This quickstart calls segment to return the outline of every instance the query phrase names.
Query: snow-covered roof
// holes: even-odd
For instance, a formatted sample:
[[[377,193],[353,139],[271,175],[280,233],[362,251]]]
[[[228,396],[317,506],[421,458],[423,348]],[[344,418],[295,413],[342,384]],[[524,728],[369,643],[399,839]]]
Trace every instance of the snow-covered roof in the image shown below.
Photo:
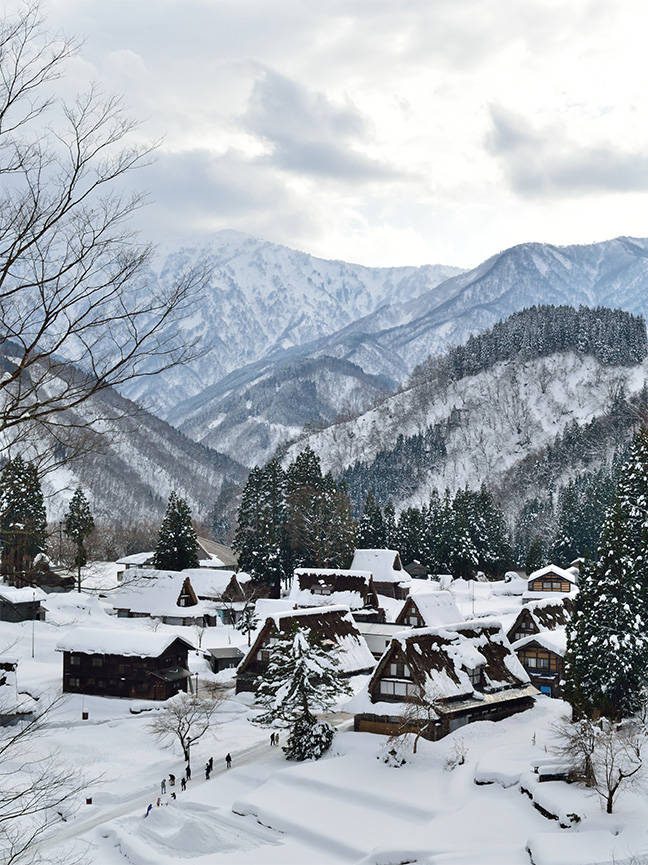
[[[402,567],[398,552],[394,550],[380,549],[356,549],[351,566],[352,570],[370,571],[373,576],[374,582],[389,582],[398,583],[411,581],[411,577]]]
[[[481,669],[485,693],[508,688],[516,688],[529,684],[529,677],[514,653],[499,622],[494,619],[479,619],[438,628],[423,628],[396,634],[374,673],[368,687],[370,693],[377,694],[378,681],[386,675],[390,658],[397,654],[404,655],[414,681],[430,701],[468,698],[476,691],[468,672]]]
[[[300,568],[295,570],[290,592],[289,599],[293,604],[302,607],[341,605],[357,610],[367,606],[369,601],[375,603],[375,598],[370,597],[373,593],[371,584],[372,576],[370,571],[359,570]]]
[[[180,640],[190,649],[194,648],[191,642],[174,634],[153,632],[146,630],[80,627],[71,631],[59,641],[56,647],[56,651],[65,652],[78,652],[88,654],[107,654],[143,657],[159,657],[175,640]]]
[[[110,595],[110,600],[115,608],[158,617],[171,617],[175,616],[192,617],[215,613],[214,603],[210,601],[201,601],[191,606],[179,606],[178,601],[187,577],[186,572],[159,572],[148,572],[152,576],[138,583],[127,583]]]
[[[29,587],[17,588],[8,586],[0,585],[0,597],[13,604],[30,603],[33,601],[42,601],[46,599],[47,595],[43,590],[37,587]]]
[[[534,642],[546,649],[559,655],[564,656],[566,649],[566,632],[564,628],[552,631],[545,631],[531,635],[515,642],[512,647],[516,652],[522,648]]]
[[[551,564],[530,574],[528,578],[529,582],[539,578],[542,578],[546,576],[554,575],[563,579],[575,585],[575,579],[574,574],[553,564]]]
[[[437,627],[463,621],[465,618],[459,610],[451,593],[446,591],[434,591],[422,592],[418,591],[414,596],[410,594],[411,602],[415,604],[427,627]],[[409,606],[406,601],[406,606],[399,617],[400,621]]]
[[[117,560],[116,564],[121,565],[134,565],[132,566],[143,565],[154,557],[155,553],[154,551],[150,551],[146,552],[143,552],[126,556]]]
[[[338,662],[342,673],[352,674],[373,669],[375,660],[351,615],[349,608],[342,605],[278,612],[268,617],[256,640],[239,668],[239,675],[255,659],[262,646],[267,644],[277,630],[285,631],[294,626],[300,625],[315,630],[322,639],[334,642],[341,650],[338,656]]]

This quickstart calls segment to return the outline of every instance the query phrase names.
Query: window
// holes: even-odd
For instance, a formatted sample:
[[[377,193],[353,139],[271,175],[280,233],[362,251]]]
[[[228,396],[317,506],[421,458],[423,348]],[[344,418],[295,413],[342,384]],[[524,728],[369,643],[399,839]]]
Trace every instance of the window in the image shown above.
[[[389,667],[389,675],[394,677],[403,678],[411,678],[411,674],[409,666],[404,663],[395,662],[397,663],[391,663]]]
[[[103,656],[99,655],[93,655],[92,660],[92,666],[95,667],[99,667],[103,666]]]
[[[542,591],[561,591],[563,588],[563,584],[561,580],[542,580]]]
[[[266,649],[262,649],[258,654],[259,661],[260,660],[265,662],[269,662],[270,658],[270,650]]]
[[[476,668],[474,669],[468,669],[467,672],[470,680],[474,688],[478,688],[482,683],[482,673],[481,668]]]
[[[526,656],[524,659],[524,665],[532,669],[549,669],[549,657],[531,656]]]
[[[76,654],[71,654],[70,657],[70,665],[79,665],[81,664],[81,660],[80,655]]]
[[[80,687],[80,679],[75,677],[70,677],[68,681],[70,687],[76,688]]]
[[[387,679],[382,679],[380,682],[380,694],[388,696],[393,696],[414,697],[418,695],[418,689],[414,683],[394,681]]]
[[[418,627],[420,622],[419,623],[419,618],[417,615],[413,614],[408,617],[408,621],[410,625],[414,627]]]

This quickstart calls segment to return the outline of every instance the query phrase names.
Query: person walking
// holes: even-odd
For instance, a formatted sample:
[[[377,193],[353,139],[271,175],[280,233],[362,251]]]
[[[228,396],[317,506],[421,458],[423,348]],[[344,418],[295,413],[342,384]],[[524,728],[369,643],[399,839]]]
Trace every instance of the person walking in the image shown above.
[[[186,771],[186,773],[185,771],[187,781],[190,781],[191,779],[191,771],[190,766],[191,765],[187,764]]]
[[[163,778],[160,785],[161,793],[161,794],[165,794],[166,792],[166,779]]]
[[[213,761],[214,763],[213,756],[209,758],[209,766],[210,772],[213,771]]]
[[[226,766],[227,769],[230,769],[232,764],[232,759],[230,754],[229,751],[225,758]]]
[[[205,766],[205,774],[206,780],[209,780],[211,771],[209,762],[207,762]]]
[[[270,739],[270,745],[273,746],[274,746],[275,742],[275,737],[274,730],[271,734]]]
[[[181,791],[186,791],[186,780],[184,776],[181,779],[180,785],[181,787]]]
[[[169,785],[171,786],[175,786],[175,775],[171,774],[169,774]]]
[[[279,745],[279,733],[277,732],[275,732],[274,737],[274,745],[277,746]]]

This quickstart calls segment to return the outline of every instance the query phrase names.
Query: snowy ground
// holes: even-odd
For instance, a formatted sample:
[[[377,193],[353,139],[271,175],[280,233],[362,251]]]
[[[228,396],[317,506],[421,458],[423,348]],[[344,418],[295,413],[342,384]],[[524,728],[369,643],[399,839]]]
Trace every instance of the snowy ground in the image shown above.
[[[643,785],[620,796],[615,815],[604,815],[597,797],[581,788],[559,782],[538,783],[531,764],[551,759],[552,724],[566,711],[563,703],[541,696],[533,710],[498,723],[484,722],[466,726],[438,743],[419,742],[418,751],[402,768],[391,768],[381,760],[382,737],[353,733],[343,715],[332,753],[317,763],[288,764],[279,749],[269,746],[269,732],[252,725],[249,699],[232,696],[220,709],[218,726],[192,749],[193,778],[184,794],[176,785],[177,801],[160,794],[160,780],[171,772],[180,778],[184,765],[179,753],[161,749],[146,729],[149,713],[131,714],[132,701],[73,696],[56,713],[34,756],[53,750],[95,779],[81,797],[76,814],[66,816],[42,850],[46,862],[73,846],[87,865],[168,865],[182,861],[236,865],[395,865],[406,862],[427,865],[626,865],[648,863],[648,789]],[[69,628],[79,623],[114,624],[95,595],[72,595],[48,597],[48,622],[34,624],[32,660],[32,624],[0,624],[1,645],[20,658],[19,688],[41,696],[60,688],[62,659],[53,646]],[[465,613],[483,614],[499,610],[509,618],[520,605],[520,597],[492,594],[491,587],[456,585]],[[226,626],[209,630],[210,645],[234,644],[246,648],[240,634]],[[191,662],[202,683],[212,677],[201,659],[193,655]],[[216,769],[208,782],[199,768],[213,755]],[[234,768],[225,770],[224,755],[230,750]],[[549,819],[533,807],[535,802],[558,819]],[[110,573],[93,575],[94,587]],[[192,629],[172,629],[194,637]]]

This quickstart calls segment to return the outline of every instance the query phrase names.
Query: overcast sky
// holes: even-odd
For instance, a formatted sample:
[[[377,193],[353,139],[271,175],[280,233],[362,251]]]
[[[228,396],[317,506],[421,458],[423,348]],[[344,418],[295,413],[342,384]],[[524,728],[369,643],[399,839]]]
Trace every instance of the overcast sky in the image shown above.
[[[146,211],[147,229],[154,240],[231,228],[323,256],[374,265],[441,263],[471,267],[493,253],[520,242],[585,243],[623,235],[648,236],[648,5],[641,0],[47,0],[51,26],[86,38],[73,70],[74,80],[97,79],[110,90],[123,93],[130,111],[143,120],[142,133],[152,138],[164,137],[156,164],[139,177],[154,201]]]

